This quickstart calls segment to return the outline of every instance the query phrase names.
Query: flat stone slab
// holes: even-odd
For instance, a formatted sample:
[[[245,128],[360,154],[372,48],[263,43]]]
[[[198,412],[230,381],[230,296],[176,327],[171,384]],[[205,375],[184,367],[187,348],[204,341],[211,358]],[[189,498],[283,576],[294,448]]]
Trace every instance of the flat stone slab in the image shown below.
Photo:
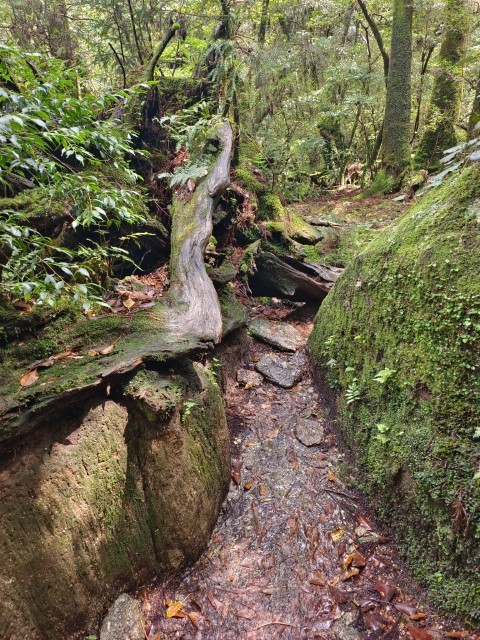
[[[139,640],[145,640],[145,634],[143,626],[143,617],[140,603],[129,595],[125,593],[121,594],[110,608],[102,624],[100,635],[100,640]]]
[[[291,388],[302,379],[302,372],[300,367],[298,361],[290,360],[274,354],[265,354],[255,366],[256,370],[266,377],[271,382],[283,388]]]
[[[255,371],[250,369],[240,368],[237,372],[236,378],[238,383],[243,386],[247,388],[251,388],[260,386],[263,382],[263,376],[259,373]]]
[[[295,433],[296,438],[305,446],[309,447],[322,444],[324,440],[324,430],[320,421],[312,418],[305,418],[299,417],[296,422]]]
[[[250,334],[255,338],[283,351],[294,352],[304,345],[306,341],[304,337],[291,325],[285,322],[275,322],[264,319],[255,319],[250,323],[249,328]]]

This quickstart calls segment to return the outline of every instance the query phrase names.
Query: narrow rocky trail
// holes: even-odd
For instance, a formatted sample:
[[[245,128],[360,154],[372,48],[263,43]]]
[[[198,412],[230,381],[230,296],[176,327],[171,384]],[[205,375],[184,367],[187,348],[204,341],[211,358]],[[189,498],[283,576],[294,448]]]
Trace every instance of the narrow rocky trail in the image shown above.
[[[233,386],[227,399],[232,441],[232,480],[229,493],[207,550],[199,561],[182,575],[174,575],[143,592],[146,637],[150,639],[261,640],[270,638],[344,640],[409,638],[415,640],[450,637],[472,637],[439,617],[426,605],[425,594],[416,586],[395,554],[390,541],[373,522],[359,496],[340,479],[348,474],[348,465],[339,450],[337,438],[313,385],[305,345],[312,327],[313,310],[297,309],[283,320],[299,331],[301,345],[297,353],[285,353],[254,339],[245,363],[238,363],[240,384]],[[253,373],[255,365],[264,357],[272,354],[302,375],[301,381],[290,389],[281,388]]]

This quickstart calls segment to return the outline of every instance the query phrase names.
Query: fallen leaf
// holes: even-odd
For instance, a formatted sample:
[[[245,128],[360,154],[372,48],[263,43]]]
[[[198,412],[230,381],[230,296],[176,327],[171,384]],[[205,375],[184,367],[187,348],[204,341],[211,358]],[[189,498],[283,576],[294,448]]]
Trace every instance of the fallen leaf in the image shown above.
[[[425,629],[424,629],[410,625],[407,626],[407,630],[412,640],[432,640],[433,637],[431,633]]]
[[[210,592],[207,592],[207,598],[213,608],[218,611],[222,608],[223,604],[216,598],[212,591],[208,591]]]
[[[36,369],[33,369],[25,374],[21,377],[19,382],[22,387],[26,387],[30,386],[35,383],[38,379],[39,377],[38,373]]]
[[[378,591],[389,603],[396,593],[397,589],[386,582],[378,580],[374,587],[376,591]]]
[[[328,593],[331,599],[338,604],[344,604],[348,602],[349,598],[346,592],[341,589],[335,587],[330,585],[328,588]]]
[[[231,473],[231,476],[237,486],[240,485],[241,481],[241,477],[239,472],[237,470],[233,469]]]
[[[259,484],[259,495],[262,496],[269,495],[270,492],[269,491],[268,487],[265,485],[261,484],[260,486]]]
[[[114,344],[109,344],[111,345],[103,345],[95,347],[91,347],[88,352],[88,356],[106,355],[112,352],[114,348]]]
[[[334,542],[340,541],[342,539],[346,532],[344,529],[340,528],[330,533],[331,537]]]
[[[461,631],[454,631],[446,632],[446,637],[453,638],[465,638],[470,636],[469,632],[465,630]]]
[[[336,480],[335,476],[331,470],[329,468],[328,470],[328,480],[331,482],[335,482]]]
[[[428,616],[424,613],[420,612],[409,616],[411,620],[415,620],[414,621],[418,620],[422,620],[426,618]]]
[[[361,526],[365,529],[369,529],[371,530],[372,528],[370,524],[367,520],[363,515],[359,515],[357,519],[360,526]]]
[[[135,301],[131,299],[133,298],[128,297],[126,299],[122,300],[122,302],[123,306],[129,310],[135,305]]]
[[[309,580],[309,583],[316,586],[325,586],[326,582],[325,578],[317,571],[315,571],[312,575]]]
[[[254,485],[254,482],[250,480],[244,484],[244,489],[245,491],[249,491]]]
[[[405,614],[409,616],[416,614],[417,610],[417,608],[413,605],[406,603],[400,602],[398,603],[394,603],[394,607],[400,612]]]
[[[365,567],[366,561],[363,555],[356,549],[354,552],[348,555],[345,559],[343,563],[346,570],[352,564],[354,567],[361,568]]]
[[[339,578],[338,582],[342,582],[346,581],[355,576],[359,574],[360,570],[357,568],[353,568],[348,571],[341,577]]]
[[[184,618],[186,614],[182,610],[183,605],[185,601],[174,601],[171,600],[167,601],[168,607],[166,613],[166,618]]]
[[[189,192],[193,192],[195,189],[195,183],[192,178],[189,178],[187,182],[187,188]]]
[[[188,615],[188,617],[196,629],[199,629],[201,620],[203,615],[199,612],[190,612],[186,614]]]
[[[369,611],[364,614],[363,619],[366,627],[372,631],[376,631],[385,629],[385,624],[381,617],[377,615],[374,611]]]

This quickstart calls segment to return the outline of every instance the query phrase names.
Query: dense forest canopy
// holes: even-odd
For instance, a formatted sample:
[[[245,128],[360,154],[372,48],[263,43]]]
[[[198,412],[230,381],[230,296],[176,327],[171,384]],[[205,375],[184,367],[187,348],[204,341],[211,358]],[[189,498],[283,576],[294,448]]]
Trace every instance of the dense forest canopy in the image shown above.
[[[297,201],[357,178],[375,194],[406,186],[413,194],[427,173],[456,170],[461,153],[474,151],[479,113],[478,6],[465,0],[371,1],[285,2],[280,0],[158,3],[144,0],[87,0],[81,3],[8,0],[0,5],[1,178],[5,197],[1,219],[3,263],[2,278],[7,296],[44,301],[52,305],[66,293],[89,308],[102,274],[123,253],[125,260],[135,259],[126,247],[131,225],[145,220],[141,192],[146,186],[152,199],[147,208],[155,214],[168,210],[168,188],[203,177],[205,164],[199,157],[206,149],[202,135],[215,118],[227,116],[235,123],[237,141],[233,163],[246,162],[268,181],[269,188],[287,201]],[[145,131],[138,137],[138,113],[152,97],[152,87],[160,81],[184,94],[186,80],[205,85],[180,105],[172,118],[153,116],[157,138]],[[72,219],[60,232],[26,224],[24,211],[7,198],[18,195],[32,201],[32,187],[37,200],[44,198]],[[170,166],[175,144],[158,149],[158,135],[187,149],[191,159],[183,166]],[[88,247],[84,237],[64,238],[78,227],[91,229]],[[102,241],[114,226],[119,229],[115,243]]]

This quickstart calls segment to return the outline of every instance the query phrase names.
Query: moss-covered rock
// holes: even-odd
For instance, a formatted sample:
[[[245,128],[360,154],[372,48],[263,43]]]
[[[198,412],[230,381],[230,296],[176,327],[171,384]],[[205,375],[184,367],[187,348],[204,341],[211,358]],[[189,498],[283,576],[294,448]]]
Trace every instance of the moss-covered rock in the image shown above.
[[[221,393],[214,377],[204,367],[186,361],[174,372],[140,371],[124,386],[123,399],[117,396],[115,401],[98,395],[73,417],[57,417],[54,431],[47,424],[1,462],[1,498],[0,505],[2,562],[0,569],[0,637],[14,640],[27,637],[31,639],[85,637],[80,631],[94,631],[103,611],[122,589],[133,589],[160,572],[197,558],[206,545],[228,486],[229,474],[228,432]]]
[[[394,527],[403,550],[417,575],[430,586],[434,597],[444,608],[477,624],[480,620],[480,581],[477,574],[480,560],[480,379],[479,359],[480,337],[480,169],[471,167],[442,187],[429,193],[394,225],[381,232],[352,262],[320,309],[310,343],[313,361],[321,378],[336,391],[344,438],[355,454],[361,479],[382,513]]]

